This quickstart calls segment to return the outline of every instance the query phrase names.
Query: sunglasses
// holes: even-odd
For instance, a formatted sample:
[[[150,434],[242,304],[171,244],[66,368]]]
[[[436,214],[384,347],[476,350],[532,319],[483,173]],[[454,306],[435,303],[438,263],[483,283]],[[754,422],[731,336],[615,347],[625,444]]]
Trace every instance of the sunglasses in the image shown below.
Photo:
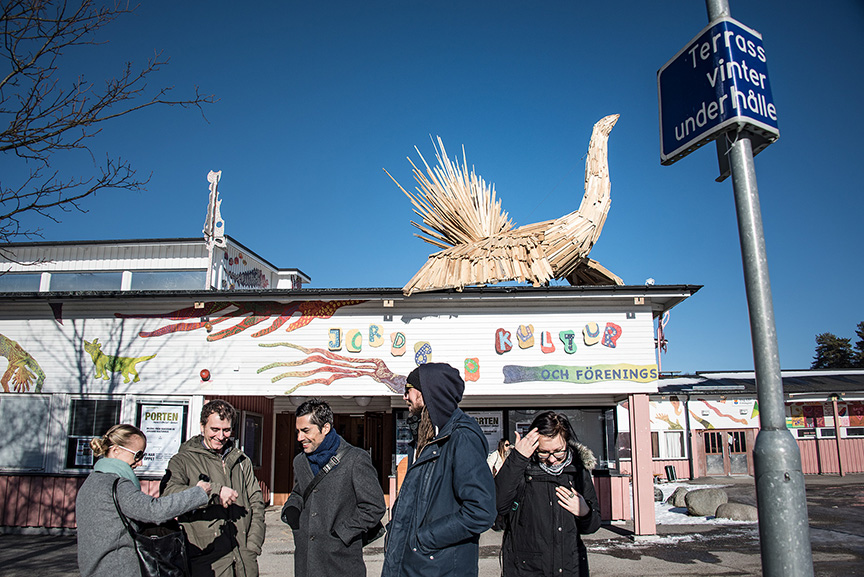
[[[115,445],[115,446],[128,452],[133,454],[134,456],[133,458],[135,463],[142,462],[144,455],[144,450],[134,451],[132,450],[120,445]]]

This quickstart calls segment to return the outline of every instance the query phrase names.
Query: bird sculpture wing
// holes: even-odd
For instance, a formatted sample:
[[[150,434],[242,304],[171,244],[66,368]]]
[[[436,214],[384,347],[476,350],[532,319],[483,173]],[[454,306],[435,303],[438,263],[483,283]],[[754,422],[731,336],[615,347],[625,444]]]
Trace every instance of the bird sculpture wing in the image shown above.
[[[403,293],[451,288],[459,290],[466,286],[493,284],[506,281],[530,282],[534,286],[544,285],[554,278],[566,279],[572,284],[624,284],[621,279],[587,256],[600,234],[611,203],[607,155],[608,137],[619,116],[611,115],[602,119],[594,126],[586,160],[585,191],[579,210],[554,220],[532,224],[514,229],[495,194],[494,185],[489,186],[463,164],[448,160],[440,137],[436,151],[439,164],[434,170],[422,159],[427,171],[424,175],[413,163],[415,180],[420,184],[415,195],[404,190],[424,224],[411,223],[427,236],[415,235],[443,250],[429,256],[427,262],[403,288]]]

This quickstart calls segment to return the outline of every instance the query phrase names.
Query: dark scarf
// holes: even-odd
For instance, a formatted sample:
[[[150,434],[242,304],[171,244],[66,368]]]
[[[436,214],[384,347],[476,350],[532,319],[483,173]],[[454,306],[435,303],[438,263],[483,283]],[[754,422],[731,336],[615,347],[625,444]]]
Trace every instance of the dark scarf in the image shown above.
[[[316,450],[306,455],[313,475],[317,475],[320,470],[336,453],[341,442],[341,438],[331,426],[331,430],[327,434],[324,439]]]

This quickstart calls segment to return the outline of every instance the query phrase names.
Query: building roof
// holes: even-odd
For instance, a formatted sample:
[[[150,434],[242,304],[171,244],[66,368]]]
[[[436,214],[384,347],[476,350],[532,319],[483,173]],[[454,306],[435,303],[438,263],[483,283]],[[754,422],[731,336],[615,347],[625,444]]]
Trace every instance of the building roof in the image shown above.
[[[851,395],[858,397],[864,395],[864,369],[837,369],[833,370],[798,370],[780,371],[784,393],[788,400],[826,399],[836,394],[840,398]],[[675,394],[692,395],[757,395],[755,371],[742,371],[740,372],[699,372],[695,375],[685,375],[669,378],[661,378],[658,389],[658,394],[665,395]]]

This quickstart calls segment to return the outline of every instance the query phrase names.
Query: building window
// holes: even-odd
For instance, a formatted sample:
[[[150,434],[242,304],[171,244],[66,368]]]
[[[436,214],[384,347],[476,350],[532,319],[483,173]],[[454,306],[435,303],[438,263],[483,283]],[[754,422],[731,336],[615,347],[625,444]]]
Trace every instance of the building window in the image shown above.
[[[41,278],[41,274],[22,274],[6,273],[0,275],[0,292],[38,292],[40,287]]]
[[[0,420],[3,424],[3,435],[6,442],[0,444],[0,469],[9,470],[43,470],[45,458],[49,425],[50,403],[50,396],[33,394],[21,395],[22,396],[8,394],[3,394],[0,404]]]
[[[52,273],[50,281],[50,290],[55,292],[62,291],[117,291],[121,290],[122,282],[122,272],[114,272],[82,273],[77,272],[73,273]]]
[[[121,405],[121,401],[109,400],[74,399],[71,401],[66,455],[66,468],[75,469],[81,469],[92,468],[94,459],[89,446],[90,440],[95,437],[101,437],[114,425],[119,423]]]
[[[812,439],[816,437],[816,430],[812,428],[801,428],[794,430],[796,431],[796,435],[798,439]]]
[[[252,461],[254,467],[262,467],[263,439],[263,415],[243,411],[243,424],[241,444],[245,453]]]
[[[841,427],[841,438],[864,438],[864,427]]]
[[[651,431],[652,453],[652,457],[656,459],[671,459],[682,458],[686,456],[684,445],[684,438],[683,431],[675,430],[669,430],[665,431]]]
[[[817,434],[818,438],[825,438],[832,439],[836,437],[836,430],[832,427],[817,428]]]
[[[132,272],[130,290],[200,290],[206,288],[206,271],[199,271],[192,270],[188,271],[136,271]]]

